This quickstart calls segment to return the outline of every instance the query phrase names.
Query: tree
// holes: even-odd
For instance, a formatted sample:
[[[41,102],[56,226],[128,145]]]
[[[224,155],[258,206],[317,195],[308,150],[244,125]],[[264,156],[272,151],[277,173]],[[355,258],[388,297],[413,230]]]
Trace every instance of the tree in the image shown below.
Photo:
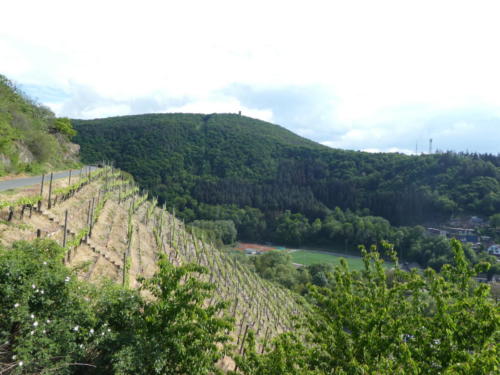
[[[77,132],[77,131],[73,129],[70,118],[56,118],[54,122],[54,128],[56,131],[65,135],[69,138],[76,136]]]
[[[194,220],[191,225],[194,227],[202,229],[209,232],[209,238],[217,241],[223,244],[233,244],[236,240],[237,235],[237,231],[233,221],[231,220]]]
[[[226,344],[229,339],[225,332],[233,327],[229,318],[218,318],[219,313],[226,307],[225,303],[220,302],[208,307],[204,307],[205,300],[211,296],[214,289],[214,285],[199,280],[192,274],[202,274],[206,272],[204,268],[193,264],[177,267],[172,266],[164,255],[158,263],[159,271],[150,279],[142,279],[142,289],[151,294],[155,299],[145,303],[141,317],[134,327],[130,342],[115,354],[115,371],[120,374],[160,374],[164,375],[177,374],[208,374],[216,371],[215,362],[222,357],[223,353],[218,346]]]
[[[310,316],[306,328],[311,334],[278,336],[268,353],[259,356],[250,345],[246,348],[246,357],[238,357],[236,361],[245,374],[280,374],[284,367],[289,373],[304,374],[496,374],[500,363],[498,350],[500,337],[500,316],[497,305],[490,297],[489,286],[476,283],[471,277],[478,272],[486,269],[488,265],[481,265],[471,268],[464,255],[460,242],[453,240],[452,247],[455,257],[452,265],[446,263],[440,274],[429,268],[422,275],[416,271],[404,272],[398,267],[393,271],[389,282],[378,253],[373,250],[369,252],[364,251],[364,270],[360,272],[350,271],[345,260],[333,273],[334,280],[329,288],[311,287],[310,292],[315,305],[315,312]],[[386,252],[392,256],[397,266],[397,260],[391,246],[386,244]]]
[[[96,318],[94,305],[88,302],[95,292],[91,286],[80,283],[62,263],[64,250],[53,241],[39,240],[32,243],[18,242],[9,250],[0,249],[0,373],[15,373],[66,374],[76,371],[76,367],[92,365],[90,353],[99,352],[101,343],[109,339],[108,327],[104,327]]]
[[[310,225],[306,217],[300,213],[292,214],[288,209],[277,219],[277,227],[276,232],[278,240],[291,245],[300,246],[307,236],[310,230]]]
[[[489,217],[490,224],[492,227],[499,228],[500,226],[500,212]]]
[[[291,258],[289,254],[281,251],[271,251],[254,257],[253,259],[256,272],[263,278],[276,282],[290,289],[294,289],[299,284],[304,283],[308,281],[308,274],[304,275],[296,269],[292,263]]]
[[[214,285],[198,280],[199,274],[204,273],[205,269],[196,265],[172,266],[163,255],[158,263],[159,269],[152,279],[142,280],[142,288],[147,296],[143,298],[137,291],[132,291],[112,283],[97,286],[84,282],[80,282],[72,272],[61,263],[65,250],[49,239],[15,243],[12,249],[0,249],[0,374],[103,374],[207,374],[218,373],[214,363],[224,355],[224,346],[228,340],[226,332],[232,329],[231,320],[225,317],[218,317],[227,304],[221,302],[206,307],[206,299],[212,296]]]

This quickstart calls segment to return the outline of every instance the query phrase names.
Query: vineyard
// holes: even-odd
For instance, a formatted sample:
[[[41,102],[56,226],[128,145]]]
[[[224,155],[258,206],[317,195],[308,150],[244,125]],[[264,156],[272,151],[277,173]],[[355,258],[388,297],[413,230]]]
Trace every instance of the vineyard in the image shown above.
[[[53,181],[46,176],[45,183],[18,191],[0,194],[0,240],[2,245],[9,245],[19,239],[50,238],[59,243],[66,251],[65,264],[76,272],[81,279],[97,282],[107,278],[131,288],[138,288],[138,277],[151,277],[157,269],[156,263],[161,254],[165,254],[173,265],[193,263],[206,267],[209,272],[199,277],[216,285],[216,294],[205,303],[212,306],[224,300],[230,304],[226,312],[235,319],[235,328],[231,335],[234,342],[234,351],[242,353],[249,328],[254,330],[260,352],[265,351],[266,343],[277,334],[291,330],[307,309],[299,297],[289,291],[264,280],[211,244],[187,231],[185,225],[164,207],[157,207],[157,199],[149,199],[147,194],[140,191],[136,184],[121,172],[109,166],[92,171],[83,171],[80,175]]]

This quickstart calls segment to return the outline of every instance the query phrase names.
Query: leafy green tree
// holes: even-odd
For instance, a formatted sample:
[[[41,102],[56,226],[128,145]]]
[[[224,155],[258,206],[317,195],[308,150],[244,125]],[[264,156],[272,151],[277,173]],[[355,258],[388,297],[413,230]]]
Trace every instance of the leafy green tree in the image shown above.
[[[500,337],[500,315],[496,303],[491,299],[488,285],[476,283],[472,278],[477,272],[486,269],[487,265],[481,265],[471,268],[458,241],[452,240],[452,247],[455,257],[452,265],[446,264],[439,273],[429,268],[422,275],[416,271],[405,272],[397,267],[392,273],[390,283],[377,251],[364,252],[365,269],[360,272],[350,271],[345,260],[333,273],[334,280],[329,288],[311,287],[311,299],[315,304],[315,313],[310,316],[307,327],[311,333],[297,336],[279,336],[266,354],[258,355],[250,342],[244,357],[237,358],[237,364],[244,374],[277,374],[281,373],[316,374],[497,374],[500,363],[498,350]],[[386,251],[397,260],[391,247],[386,244]]]
[[[0,373],[18,374],[22,373],[35,374],[67,374],[75,372],[77,367],[86,368],[91,365],[88,354],[98,349],[102,342],[108,339],[108,331],[99,324],[91,304],[87,300],[93,293],[93,289],[81,283],[62,265],[63,249],[51,241],[39,240],[33,243],[18,242],[9,250],[0,249]]]
[[[226,344],[230,338],[225,332],[233,327],[229,318],[218,318],[219,313],[226,307],[225,303],[220,302],[208,307],[203,304],[213,294],[214,285],[198,280],[193,274],[205,274],[205,268],[193,264],[177,267],[172,266],[164,255],[158,263],[159,271],[150,279],[142,280],[142,288],[155,298],[145,303],[141,317],[135,324],[131,341],[115,354],[115,370],[117,374],[209,374],[217,371],[214,363],[222,357],[223,353],[218,346]]]
[[[311,264],[313,265],[307,266],[307,270],[311,276],[311,280],[313,284],[318,286],[323,287],[327,286],[331,279],[334,268],[331,264]]]
[[[54,122],[54,130],[65,135],[69,138],[76,136],[77,132],[73,128],[71,122],[71,120],[67,118],[56,118]]]
[[[190,224],[194,227],[202,229],[212,234],[207,237],[223,244],[232,244],[236,241],[237,235],[237,231],[233,221],[231,220],[195,220]]]
[[[500,213],[496,213],[498,214],[491,215],[489,218],[490,224],[491,226],[496,228],[500,228]]]
[[[212,296],[214,285],[198,280],[198,275],[206,271],[197,265],[185,265],[175,269],[164,256],[159,262],[159,270],[152,279],[142,280],[142,288],[147,296],[143,298],[137,291],[131,291],[111,283],[95,286],[78,280],[72,272],[62,264],[64,250],[53,241],[38,240],[33,242],[16,242],[11,250],[0,249],[0,373],[7,374],[209,374],[218,372],[214,364],[224,353],[224,347],[228,340],[226,333],[233,327],[230,319],[218,316],[226,306],[224,302],[206,306],[206,299]]]
[[[277,224],[276,233],[278,241],[297,246],[300,246],[307,237],[310,230],[310,226],[308,221],[306,217],[299,213],[293,214],[287,209],[282,215],[278,217]]]
[[[253,257],[256,272],[263,278],[276,282],[290,289],[294,289],[298,284],[305,283],[308,279],[308,274],[304,275],[299,272],[294,266],[291,261],[291,258],[289,254],[281,251],[270,251]]]

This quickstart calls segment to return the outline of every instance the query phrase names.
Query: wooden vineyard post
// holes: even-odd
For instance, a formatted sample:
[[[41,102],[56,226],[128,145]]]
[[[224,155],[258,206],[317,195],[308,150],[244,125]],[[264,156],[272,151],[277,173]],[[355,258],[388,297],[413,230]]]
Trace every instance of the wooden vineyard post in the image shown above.
[[[266,348],[267,344],[269,329],[269,327],[266,327],[266,331],[265,333],[264,340],[261,350],[261,354],[263,354]]]
[[[246,313],[245,313],[242,318],[241,322],[240,323],[240,327],[238,332],[238,336],[237,345],[241,344],[240,343],[240,337],[242,332],[243,324],[245,323],[246,317]]]
[[[63,248],[66,247],[67,237],[67,228],[68,214],[68,210],[65,210],[64,228],[63,239]]]
[[[244,345],[246,338],[249,326],[249,324],[246,324],[246,327],[244,333],[243,338],[241,342],[240,350],[239,351],[240,355],[242,355],[244,350]]]
[[[89,233],[88,237],[91,238],[93,226],[94,223],[93,222],[95,206],[95,198],[92,198],[91,208],[90,213],[89,232]]]
[[[37,238],[41,238],[41,229],[37,229],[37,230],[36,234]]]
[[[43,174],[42,177],[40,191],[40,195],[41,199],[37,202],[38,211],[41,211],[41,206],[43,197],[43,193],[44,185],[45,174]]]
[[[71,184],[71,179],[72,171],[70,169],[69,173],[68,184],[69,187]]]
[[[122,286],[125,286],[126,282],[127,264],[127,253],[125,250],[123,260],[123,269],[122,282]]]
[[[89,199],[89,204],[87,216],[87,220],[86,221],[88,227],[90,224],[90,218],[91,206],[91,202]],[[85,241],[87,242],[88,237],[88,233],[85,237]]]
[[[51,201],[52,187],[53,178],[53,174],[52,171],[50,177],[49,190],[48,205],[48,209],[51,209],[52,205]]]
[[[45,174],[42,175],[41,186],[40,191],[40,195],[43,195],[44,182]]]

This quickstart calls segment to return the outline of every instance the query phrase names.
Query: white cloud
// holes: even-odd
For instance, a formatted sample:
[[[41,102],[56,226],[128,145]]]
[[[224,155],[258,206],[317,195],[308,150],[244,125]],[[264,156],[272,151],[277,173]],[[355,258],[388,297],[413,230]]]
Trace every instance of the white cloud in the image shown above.
[[[195,113],[237,113],[241,110],[242,115],[255,118],[269,122],[273,121],[273,114],[271,109],[254,109],[243,106],[237,99],[228,97],[230,98],[214,99],[196,100],[182,106],[169,108],[162,112],[167,112],[176,113],[180,112]]]
[[[97,107],[87,110],[81,111],[81,117],[88,119],[99,118],[113,116],[119,116],[128,115],[131,113],[129,105],[124,104],[116,104],[118,105],[101,106]]]
[[[480,118],[500,117],[500,72],[500,50],[496,48],[500,25],[497,21],[500,5],[497,1],[385,1],[303,1],[225,0],[145,1],[89,0],[84,2],[20,0],[3,3],[2,12],[7,15],[0,24],[0,72],[24,84],[54,87],[68,93],[71,97],[45,101],[59,114],[80,117],[135,113],[145,108],[151,111],[193,110],[198,112],[239,111],[264,119],[272,119],[317,140],[332,142],[338,147],[388,149],[393,146],[405,149],[432,136],[453,137],[469,137],[471,129],[462,129],[448,123],[448,128],[435,130],[428,125],[431,119],[468,110],[481,114]],[[220,93],[235,83],[263,91],[318,87],[323,87],[318,104],[303,98],[308,105],[286,108],[285,103],[250,105],[238,96],[220,97]],[[500,130],[468,118],[453,121],[466,121],[479,132],[491,131],[487,138],[500,137]],[[494,152],[489,142],[479,140],[473,147]],[[88,87],[91,98],[83,97],[74,87]],[[137,105],[138,100],[147,101],[148,105]],[[283,111],[294,112],[293,118]]]
[[[395,147],[389,147],[391,148],[383,149],[373,148],[369,148],[361,150],[362,151],[372,153],[388,153],[386,152],[393,153],[401,153],[409,155],[414,155],[416,150],[402,149]]]

